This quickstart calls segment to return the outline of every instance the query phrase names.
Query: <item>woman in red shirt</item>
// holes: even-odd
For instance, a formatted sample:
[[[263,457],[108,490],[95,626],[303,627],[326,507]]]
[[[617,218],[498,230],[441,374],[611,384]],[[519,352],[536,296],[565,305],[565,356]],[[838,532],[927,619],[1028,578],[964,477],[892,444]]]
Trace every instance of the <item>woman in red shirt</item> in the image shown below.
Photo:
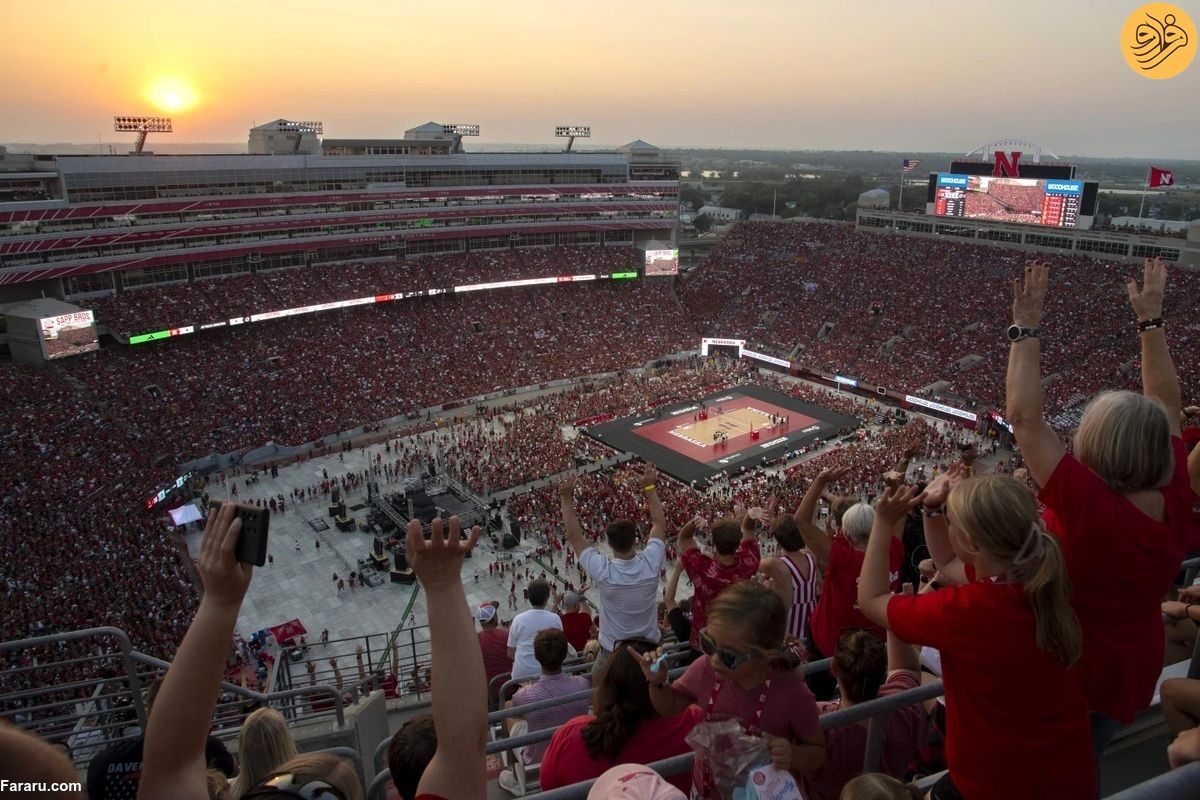
[[[1131,278],[1126,288],[1138,321],[1135,329],[1140,339],[1143,394],[1107,391],[1090,401],[1074,437],[1074,455],[1068,454],[1054,430],[1045,422],[1039,360],[1039,328],[1049,283],[1049,266],[1033,261],[1014,285],[1012,342],[1008,370],[1006,412],[1031,475],[1042,488],[1039,498],[1054,514],[1053,530],[1062,546],[1074,590],[1072,598],[1085,638],[1079,678],[1091,708],[1093,745],[1098,756],[1119,727],[1151,702],[1162,665],[1164,637],[1160,605],[1185,555],[1193,500],[1186,467],[1186,452],[1180,436],[1181,394],[1168,349],[1162,317],[1166,270],[1159,260],[1145,262],[1142,288]]]
[[[1070,587],[1058,542],[1040,526],[1036,499],[1029,489],[1009,476],[991,475],[966,479],[952,489],[945,509],[950,521],[949,538],[959,558],[938,566],[940,572],[962,578],[966,583],[917,596],[893,596],[889,587],[887,552],[893,526],[923,499],[915,487],[889,488],[879,502],[859,586],[859,603],[865,614],[907,641],[940,650],[946,694],[948,775],[931,790],[932,799],[1008,800],[1019,797],[1052,797],[1064,800],[1093,798],[1095,791],[1095,769],[1090,745],[1087,703],[1070,668],[1082,652],[1082,635],[1069,603]]]
[[[691,751],[684,739],[701,717],[700,709],[691,704],[681,713],[665,717],[658,717],[651,701],[649,688],[639,663],[641,655],[655,649],[650,642],[629,641],[610,658],[596,684],[593,705],[595,715],[584,715],[573,718],[557,730],[542,758],[540,772],[540,785],[544,791],[596,778],[615,765],[625,763],[648,764]],[[671,778],[672,783],[685,793],[690,792],[692,783],[690,772]]]
[[[874,518],[873,508],[867,503],[856,503],[843,513],[838,531],[832,537],[812,522],[817,503],[829,484],[849,474],[850,468],[822,470],[808,489],[794,517],[807,548],[816,556],[818,566],[824,571],[821,593],[811,617],[811,633],[808,645],[810,661],[834,656],[839,638],[844,630],[866,629],[884,641],[885,629],[861,613],[857,598],[857,583]],[[899,590],[899,570],[904,558],[903,528],[902,524],[896,526],[889,547],[889,573],[893,590]],[[831,699],[836,693],[836,684],[831,674],[816,673],[809,675],[809,683],[819,700]]]

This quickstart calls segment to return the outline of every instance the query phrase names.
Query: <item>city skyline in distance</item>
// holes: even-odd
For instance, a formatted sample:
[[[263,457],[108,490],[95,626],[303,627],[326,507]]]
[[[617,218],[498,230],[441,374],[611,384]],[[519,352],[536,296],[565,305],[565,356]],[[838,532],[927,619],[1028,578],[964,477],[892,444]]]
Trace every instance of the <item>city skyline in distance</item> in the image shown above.
[[[349,0],[335,8],[303,0],[280,12],[221,0],[201,6],[122,0],[101,5],[61,0],[51,5],[56,25],[45,26],[47,7],[11,7],[3,64],[17,79],[0,86],[0,142],[104,144],[126,153],[131,137],[111,131],[114,114],[159,114],[173,117],[176,133],[150,137],[147,150],[168,141],[243,143],[250,127],[280,117],[322,119],[329,138],[394,138],[424,121],[480,123],[483,133],[468,149],[554,144],[555,124],[591,125],[594,146],[640,139],[665,148],[964,152],[999,137],[1031,138],[1060,155],[1199,159],[1200,62],[1169,81],[1147,81],[1127,68],[1118,45],[1119,29],[1137,2],[965,4],[864,2],[819,6],[759,0],[731,8],[711,0],[638,4],[616,0],[583,6],[524,0],[499,5],[466,0],[448,14],[445,9]]]

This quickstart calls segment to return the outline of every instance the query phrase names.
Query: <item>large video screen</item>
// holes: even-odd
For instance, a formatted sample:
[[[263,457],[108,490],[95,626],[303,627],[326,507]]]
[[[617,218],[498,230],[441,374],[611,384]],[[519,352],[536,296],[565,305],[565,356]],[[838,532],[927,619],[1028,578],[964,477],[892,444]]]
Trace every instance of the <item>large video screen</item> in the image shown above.
[[[41,330],[43,356],[48,360],[95,351],[99,349],[98,337],[94,323],[94,314],[91,309],[64,315],[42,319],[38,322]]]
[[[1076,227],[1083,195],[1083,182],[1075,180],[995,177],[988,175],[966,175],[940,172],[937,177],[934,205],[934,214],[943,216],[1058,227]]]
[[[645,273],[647,277],[679,274],[679,249],[674,249],[645,250]]]

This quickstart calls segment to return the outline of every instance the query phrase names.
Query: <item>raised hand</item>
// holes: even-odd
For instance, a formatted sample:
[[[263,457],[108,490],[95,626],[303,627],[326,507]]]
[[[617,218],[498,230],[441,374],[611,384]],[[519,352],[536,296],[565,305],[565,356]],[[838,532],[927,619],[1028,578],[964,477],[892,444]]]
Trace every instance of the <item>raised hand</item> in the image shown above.
[[[955,464],[932,481],[927,487],[924,494],[923,504],[930,508],[938,508],[945,504],[952,489],[965,478],[966,469],[962,464]]]
[[[241,528],[241,520],[235,517],[237,507],[236,503],[226,502],[215,512],[209,514],[202,540],[198,564],[198,568],[204,590],[203,602],[223,606],[240,607],[252,577],[252,566],[236,561],[235,548]]]
[[[914,486],[904,486],[897,489],[886,489],[882,497],[877,501],[875,509],[876,518],[890,525],[894,524],[906,516],[910,511],[921,503],[925,493],[921,492]]]
[[[746,506],[739,502],[734,504],[733,515],[735,520],[740,524],[747,514],[748,512]]]
[[[890,470],[882,475],[885,486],[895,489],[896,488],[903,484],[905,475],[896,470]]]
[[[816,476],[815,480],[824,484],[839,481],[850,475],[851,470],[850,466],[836,468],[828,468],[824,469]]]
[[[657,471],[653,464],[647,462],[643,470],[641,478],[642,478],[642,487],[654,485],[656,482],[658,475]]]
[[[573,474],[562,479],[557,485],[560,496],[567,499],[571,499],[574,495],[574,491],[578,481],[578,476]]]
[[[460,538],[460,522],[457,516],[452,516],[445,527],[440,518],[435,518],[430,525],[431,537],[426,542],[419,519],[410,521],[407,532],[406,553],[409,564],[426,590],[451,586],[460,587],[462,563],[465,557],[475,545],[481,533],[479,525],[472,527],[468,540],[464,543]]]
[[[1146,321],[1161,318],[1167,270],[1160,258],[1144,260],[1143,287],[1139,290],[1136,278],[1130,277],[1127,284],[1127,289],[1130,301],[1139,321]]]
[[[1012,310],[1014,323],[1024,327],[1036,327],[1040,325],[1049,278],[1049,263],[1035,260],[1025,267],[1023,278],[1013,279],[1013,301]]]
[[[661,664],[658,670],[652,669],[657,660],[662,654],[661,650],[656,649],[640,655],[627,645],[625,646],[631,657],[636,659],[648,684],[654,686],[665,684],[668,678],[668,671],[666,663]]]

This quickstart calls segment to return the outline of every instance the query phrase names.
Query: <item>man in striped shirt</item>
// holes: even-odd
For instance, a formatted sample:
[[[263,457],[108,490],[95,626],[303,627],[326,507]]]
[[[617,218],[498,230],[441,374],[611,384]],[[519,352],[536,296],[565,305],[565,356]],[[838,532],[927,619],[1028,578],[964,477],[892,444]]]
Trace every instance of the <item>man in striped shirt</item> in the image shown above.
[[[564,674],[561,669],[568,652],[568,642],[562,629],[551,628],[539,631],[534,640],[534,655],[541,668],[541,673],[537,681],[520,689],[507,706],[516,707],[591,689],[590,682],[582,676]],[[521,717],[510,719],[509,736],[516,736],[522,733],[557,727],[575,717],[588,713],[589,701],[586,697],[578,700],[528,712]],[[524,765],[539,764],[549,740],[524,747],[521,756]],[[525,787],[519,786],[515,775],[505,772],[500,775],[501,786],[515,794],[523,793]]]

